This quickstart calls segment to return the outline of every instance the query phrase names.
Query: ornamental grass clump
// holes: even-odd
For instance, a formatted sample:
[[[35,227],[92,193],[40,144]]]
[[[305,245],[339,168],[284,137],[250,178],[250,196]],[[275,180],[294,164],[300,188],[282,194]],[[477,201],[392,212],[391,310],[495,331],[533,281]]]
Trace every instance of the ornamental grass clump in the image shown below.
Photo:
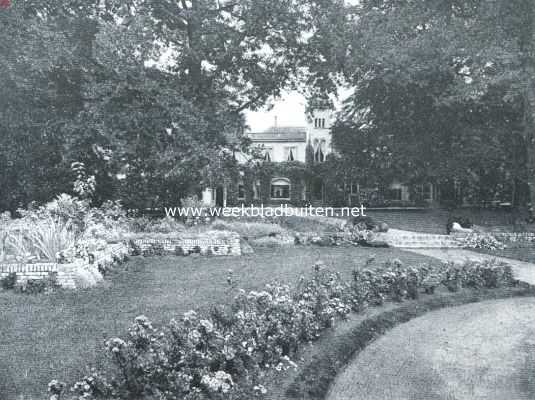
[[[43,259],[53,262],[56,261],[57,255],[75,244],[76,236],[72,225],[70,222],[48,216],[41,219],[32,221],[27,221],[27,226],[23,229],[19,229],[8,233],[6,241],[7,245],[18,259],[27,260],[32,258]]]

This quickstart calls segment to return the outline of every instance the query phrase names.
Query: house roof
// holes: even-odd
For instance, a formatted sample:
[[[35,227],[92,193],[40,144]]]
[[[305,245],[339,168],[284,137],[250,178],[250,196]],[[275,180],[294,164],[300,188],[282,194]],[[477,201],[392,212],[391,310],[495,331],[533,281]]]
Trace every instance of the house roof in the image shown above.
[[[306,127],[272,127],[267,130],[263,132],[248,133],[249,138],[254,142],[306,142],[306,137],[307,131]]]

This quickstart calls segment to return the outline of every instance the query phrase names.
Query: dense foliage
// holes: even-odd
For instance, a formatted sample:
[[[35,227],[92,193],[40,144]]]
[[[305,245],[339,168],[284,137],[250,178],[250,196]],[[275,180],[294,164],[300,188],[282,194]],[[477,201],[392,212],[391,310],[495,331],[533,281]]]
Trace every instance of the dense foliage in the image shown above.
[[[414,185],[431,182],[441,186],[441,197],[458,203],[464,200],[474,203],[499,200],[522,205],[529,201],[528,180],[532,177],[533,145],[533,54],[535,9],[532,1],[519,2],[466,0],[436,1],[395,1],[371,0],[347,7],[342,35],[332,35],[338,41],[332,48],[345,48],[334,55],[330,48],[323,51],[324,58],[331,61],[331,67],[320,73],[323,80],[339,80],[353,90],[333,130],[333,140],[341,152],[339,162],[346,168],[338,168],[338,180],[349,183],[353,180],[364,185],[385,187],[395,179]],[[461,194],[456,190],[459,186],[465,189]]]
[[[30,0],[20,0],[0,12],[1,53],[0,150],[1,185],[0,208],[14,210],[32,201],[43,202],[50,200],[54,194],[67,191],[76,173],[70,169],[71,162],[84,162],[88,175],[95,177],[96,189],[93,200],[99,203],[108,199],[121,199],[128,207],[149,207],[175,201],[197,191],[204,184],[218,181],[236,172],[233,151],[241,148],[244,126],[243,110],[256,108],[295,80],[296,73],[311,56],[307,49],[310,42],[316,40],[312,27],[329,22],[322,19],[337,2],[319,0],[263,1],[259,0],[233,1],[194,0],[190,1],[81,1],[77,0],[37,2]]]

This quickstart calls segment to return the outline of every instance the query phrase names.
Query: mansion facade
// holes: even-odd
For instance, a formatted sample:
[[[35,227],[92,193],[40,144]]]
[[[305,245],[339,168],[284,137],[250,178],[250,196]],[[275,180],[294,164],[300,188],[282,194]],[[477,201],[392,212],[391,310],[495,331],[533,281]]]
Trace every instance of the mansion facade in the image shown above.
[[[316,206],[351,206],[363,204],[370,206],[403,206],[412,205],[417,201],[421,206],[436,201],[437,195],[434,185],[428,184],[412,190],[402,182],[394,182],[385,190],[381,191],[377,188],[360,187],[357,181],[342,190],[337,182],[327,182],[319,176],[314,176],[306,165],[320,166],[330,154],[336,151],[333,147],[330,130],[334,120],[334,113],[330,110],[315,110],[309,116],[307,125],[299,127],[281,126],[274,126],[262,132],[247,133],[253,147],[259,151],[264,161],[260,167],[261,173],[249,179],[244,175],[236,182],[205,189],[202,194],[203,203],[207,206],[232,206],[242,204],[259,204],[270,205],[291,204],[297,206],[308,204]],[[246,155],[239,154],[238,162],[246,162]]]

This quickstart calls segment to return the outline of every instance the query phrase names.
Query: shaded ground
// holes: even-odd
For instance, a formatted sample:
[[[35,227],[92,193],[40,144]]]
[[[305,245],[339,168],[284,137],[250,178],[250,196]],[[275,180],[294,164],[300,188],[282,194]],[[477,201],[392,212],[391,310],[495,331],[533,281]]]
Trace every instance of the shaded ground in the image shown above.
[[[327,399],[332,400],[358,399],[379,400],[387,399],[398,400],[477,400],[481,399],[506,400],[526,400],[535,398],[535,328],[534,297],[490,301],[431,312],[395,328],[362,351],[336,380]]]
[[[205,309],[214,304],[228,303],[234,293],[227,283],[228,270],[232,268],[235,285],[247,289],[257,289],[274,280],[291,283],[304,273],[309,273],[312,265],[318,260],[335,267],[343,275],[349,277],[353,268],[364,263],[370,255],[375,254],[378,264],[396,257],[407,263],[423,263],[435,260],[396,249],[370,249],[351,247],[332,248],[304,247],[288,247],[275,249],[261,249],[255,254],[239,257],[196,257],[136,258],[125,265],[126,270],[114,274],[106,284],[89,290],[59,292],[49,295],[23,295],[10,292],[0,292],[0,400],[13,400],[24,394],[24,400],[45,398],[46,386],[51,379],[56,378],[71,382],[83,376],[85,365],[98,363],[98,355],[106,338],[123,335],[133,319],[143,313],[157,323],[164,323],[190,309]]]

